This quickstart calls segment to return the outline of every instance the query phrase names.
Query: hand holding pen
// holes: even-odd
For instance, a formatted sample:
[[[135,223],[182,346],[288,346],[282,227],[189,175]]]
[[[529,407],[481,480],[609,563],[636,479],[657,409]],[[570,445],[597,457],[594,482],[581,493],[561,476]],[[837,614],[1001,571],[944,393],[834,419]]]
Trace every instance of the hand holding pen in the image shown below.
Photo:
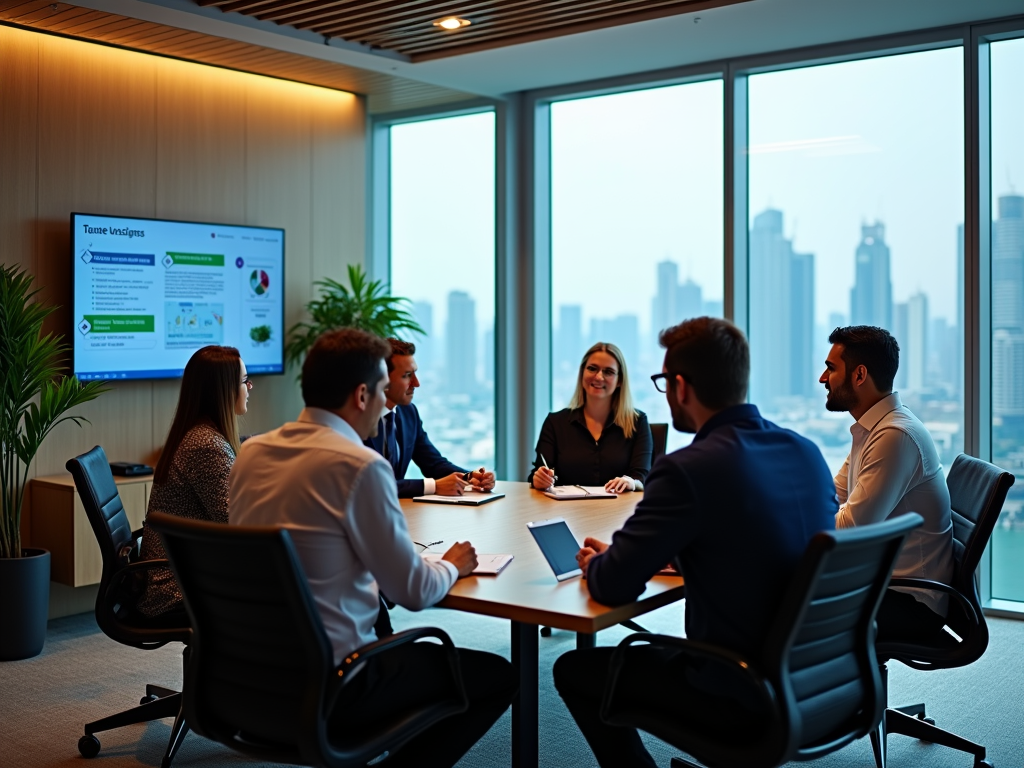
[[[558,479],[553,470],[549,467],[543,454],[539,454],[542,462],[542,466],[537,468],[534,473],[532,481],[533,487],[539,490],[547,490],[554,486]]]
[[[474,490],[482,492],[490,492],[494,487],[496,482],[494,473],[486,471],[484,467],[480,467],[478,470],[465,473],[463,476],[466,481],[470,482]]]

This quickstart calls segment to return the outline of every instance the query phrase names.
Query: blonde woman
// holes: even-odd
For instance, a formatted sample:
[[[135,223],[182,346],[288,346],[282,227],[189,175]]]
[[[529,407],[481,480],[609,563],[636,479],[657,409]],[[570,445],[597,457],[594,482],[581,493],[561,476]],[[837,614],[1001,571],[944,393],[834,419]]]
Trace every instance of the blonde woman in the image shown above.
[[[568,408],[549,414],[544,423],[537,444],[534,468],[527,479],[535,489],[544,490],[556,484],[566,485],[604,486],[606,490],[618,493],[642,490],[644,481],[651,468],[653,441],[646,414],[633,408],[623,353],[613,344],[600,342],[588,349],[581,362],[575,392]]]

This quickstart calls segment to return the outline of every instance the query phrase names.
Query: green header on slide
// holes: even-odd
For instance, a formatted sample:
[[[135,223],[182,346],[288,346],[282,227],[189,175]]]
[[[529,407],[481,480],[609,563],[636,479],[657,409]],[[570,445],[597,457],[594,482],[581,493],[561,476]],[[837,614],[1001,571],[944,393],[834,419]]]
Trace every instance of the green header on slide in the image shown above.
[[[155,332],[155,326],[154,315],[84,315],[84,319],[90,324],[89,333],[150,333]]]
[[[205,254],[195,253],[167,252],[167,256],[171,258],[174,264],[197,266],[223,267],[225,263],[224,254]]]

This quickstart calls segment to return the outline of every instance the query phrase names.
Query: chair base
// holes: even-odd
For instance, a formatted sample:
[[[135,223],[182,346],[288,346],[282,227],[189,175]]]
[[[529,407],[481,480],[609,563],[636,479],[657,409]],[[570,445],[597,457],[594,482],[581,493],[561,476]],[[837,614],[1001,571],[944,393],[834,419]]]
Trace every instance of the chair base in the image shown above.
[[[683,758],[673,757],[670,762],[670,768],[704,768],[703,766]]]
[[[947,747],[973,755],[974,759],[973,768],[994,768],[993,763],[986,759],[986,748],[950,732],[937,727],[932,719],[927,717],[924,704],[911,705],[887,709],[877,729],[871,733],[871,742],[877,768],[886,768],[887,754],[886,738],[890,734],[898,734]]]

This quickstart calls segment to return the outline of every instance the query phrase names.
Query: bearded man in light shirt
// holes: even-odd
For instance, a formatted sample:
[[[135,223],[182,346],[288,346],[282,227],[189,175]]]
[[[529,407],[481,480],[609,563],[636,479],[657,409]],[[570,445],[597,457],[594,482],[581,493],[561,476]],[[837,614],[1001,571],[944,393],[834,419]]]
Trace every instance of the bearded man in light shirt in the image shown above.
[[[921,515],[925,524],[910,533],[892,574],[894,578],[921,578],[948,584],[953,577],[953,542],[950,497],[933,440],[921,421],[901,402],[899,394],[892,389],[899,362],[899,344],[886,330],[871,326],[837,327],[828,338],[832,346],[826,360],[826,368],[819,380],[827,391],[826,409],[850,413],[856,421],[851,427],[852,450],[834,480],[840,508],[835,520],[837,529],[875,523],[913,511]],[[948,607],[948,598],[940,592],[920,589],[889,588],[877,614],[878,641],[924,642],[943,628]]]
[[[234,465],[229,479],[229,525],[283,525],[291,535],[337,663],[353,651],[378,639],[373,631],[379,610],[379,588],[408,610],[420,610],[441,601],[458,578],[470,575],[477,563],[475,550],[467,541],[453,545],[438,563],[424,561],[414,549],[398,499],[394,475],[388,461],[361,443],[375,432],[386,399],[388,343],[374,335],[348,328],[323,334],[308,352],[302,371],[302,393],[306,405],[296,421],[246,441]],[[518,687],[513,667],[498,655],[459,648],[462,676],[470,707],[466,712],[444,718],[388,756],[387,766],[453,766],[509,707]],[[447,680],[445,650],[434,643],[409,643],[377,656],[339,695],[331,713],[332,721],[343,721],[347,730],[373,729],[386,715],[404,712],[432,697]]]

